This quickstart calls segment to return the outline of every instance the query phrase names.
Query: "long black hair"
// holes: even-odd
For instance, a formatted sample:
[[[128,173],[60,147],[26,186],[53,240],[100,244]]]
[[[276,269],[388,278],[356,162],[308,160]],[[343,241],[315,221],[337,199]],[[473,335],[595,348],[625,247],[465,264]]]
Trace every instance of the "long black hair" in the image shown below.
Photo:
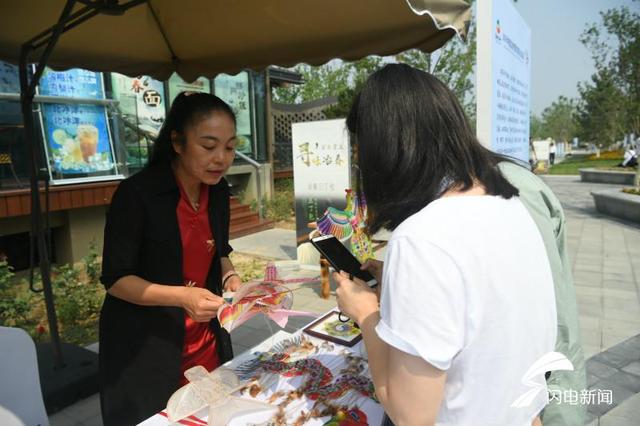
[[[461,190],[468,190],[477,182],[483,185],[487,194],[510,198],[518,195],[518,190],[503,177],[495,165],[506,158],[487,150],[478,142],[455,95],[434,76],[404,64],[389,64],[369,77],[353,104],[347,119],[347,127],[356,146],[360,176],[359,188],[365,195],[369,211],[368,224],[369,232],[374,233],[381,228],[394,229],[406,219],[440,196],[445,189],[454,187]]]
[[[217,96],[211,94],[195,92],[181,92],[174,100],[155,142],[149,165],[165,164],[170,163],[176,157],[176,153],[173,147],[171,135],[174,130],[183,137],[179,138],[177,142],[184,143],[184,136],[186,128],[190,126],[214,112],[219,112],[227,114],[232,120],[235,126],[236,122],[235,114],[230,106]]]

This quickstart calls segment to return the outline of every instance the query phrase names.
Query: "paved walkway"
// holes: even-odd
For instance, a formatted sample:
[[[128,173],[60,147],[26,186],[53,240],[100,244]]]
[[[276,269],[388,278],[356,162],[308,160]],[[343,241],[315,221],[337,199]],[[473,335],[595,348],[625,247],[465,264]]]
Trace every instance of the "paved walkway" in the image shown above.
[[[576,287],[583,343],[587,357],[591,357],[587,364],[590,388],[612,389],[615,406],[590,406],[590,425],[637,425],[640,418],[640,333],[640,226],[600,215],[595,209],[589,192],[594,189],[602,189],[616,186],[580,183],[578,176],[564,177],[549,176],[544,178],[561,200],[567,216],[567,234]],[[291,259],[295,254],[295,231],[275,229],[234,240],[230,243],[236,251],[276,259]],[[101,425],[98,397],[94,395],[50,417],[51,426],[68,425]],[[239,353],[267,338],[278,328],[271,323],[268,327],[262,318],[257,317],[232,333],[235,351]],[[319,313],[325,311],[336,305],[332,297],[327,301],[320,298],[318,284],[312,282],[300,285],[295,294],[294,308]],[[307,323],[309,318],[299,317],[290,320],[286,330],[295,330]],[[315,277],[320,272],[312,270],[288,271],[290,277],[300,276]]]
[[[560,199],[567,217],[567,234],[579,312],[583,347],[587,358],[588,386],[593,389],[607,389],[613,391],[614,406],[589,406],[591,425],[637,425],[640,418],[640,335],[640,225],[611,218],[596,211],[590,194],[592,190],[621,188],[615,185],[581,183],[578,176],[547,176],[543,178]]]

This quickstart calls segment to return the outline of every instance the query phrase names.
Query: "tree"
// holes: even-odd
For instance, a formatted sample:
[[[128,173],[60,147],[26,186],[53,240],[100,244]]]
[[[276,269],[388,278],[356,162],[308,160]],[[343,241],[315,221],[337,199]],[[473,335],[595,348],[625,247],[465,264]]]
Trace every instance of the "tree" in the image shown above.
[[[547,137],[544,127],[544,124],[540,117],[534,114],[530,114],[530,137],[534,139],[543,139]]]
[[[620,120],[624,131],[640,133],[640,13],[632,12],[626,5],[618,8],[609,9],[600,13],[602,23],[591,23],[582,34],[580,40],[591,52],[596,66],[597,74],[592,77],[594,89],[615,88],[617,94],[621,95],[618,99],[622,112],[622,116],[607,114],[611,118],[615,117]],[[606,126],[611,129],[616,128],[617,124],[612,123]]]
[[[330,62],[320,66],[312,66],[304,64],[299,65],[293,68],[294,71],[300,73],[303,77],[305,83],[301,85],[295,85],[287,87],[280,87],[273,90],[273,100],[277,102],[291,104],[311,101],[329,96],[337,96],[348,87],[349,74],[350,70],[341,63]]]
[[[580,139],[600,144],[606,147],[614,143],[624,135],[625,127],[625,106],[621,101],[625,96],[615,82],[615,78],[606,70],[601,70],[592,76],[592,83],[580,84],[578,88],[581,98],[577,108],[577,120],[580,126]]]
[[[576,109],[574,101],[563,96],[559,96],[557,100],[555,101],[542,112],[542,127],[540,130],[546,137],[550,137],[557,141],[567,142],[572,139],[576,131],[575,117]]]
[[[397,62],[405,63],[433,74],[452,90],[464,108],[468,118],[474,121],[476,112],[473,69],[476,61],[476,31],[473,19],[469,28],[466,43],[456,37],[434,54],[425,53],[414,49],[396,55]]]
[[[475,28],[472,20],[466,43],[456,37],[435,53],[429,54],[414,49],[403,52],[395,56],[387,57],[370,56],[355,62],[333,61],[318,67],[311,67],[307,65],[297,65],[294,70],[302,74],[305,81],[304,85],[290,88],[276,88],[273,94],[275,102],[292,103],[306,102],[328,96],[338,96],[338,103],[324,110],[328,117],[346,117],[354,98],[369,75],[386,64],[392,62],[405,63],[433,74],[445,83],[458,97],[472,123],[475,119],[475,100],[473,74],[476,53]]]

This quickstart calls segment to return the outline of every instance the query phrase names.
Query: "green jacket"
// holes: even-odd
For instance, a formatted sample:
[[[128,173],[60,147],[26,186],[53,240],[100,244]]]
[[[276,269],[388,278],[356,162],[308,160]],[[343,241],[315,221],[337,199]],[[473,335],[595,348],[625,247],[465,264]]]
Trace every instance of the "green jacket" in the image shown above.
[[[566,390],[575,390],[580,394],[581,390],[586,389],[586,378],[584,353],[580,341],[580,332],[575,292],[571,269],[566,247],[566,225],[564,212],[558,199],[543,181],[525,168],[509,162],[501,162],[499,167],[504,176],[520,191],[520,198],[534,220],[542,236],[548,256],[554,281],[557,315],[557,338],[555,350],[565,355],[573,363],[574,371],[553,371],[548,381],[549,388],[561,391]],[[565,426],[584,425],[586,420],[586,405],[550,402],[543,412],[542,421],[545,426],[552,425]]]

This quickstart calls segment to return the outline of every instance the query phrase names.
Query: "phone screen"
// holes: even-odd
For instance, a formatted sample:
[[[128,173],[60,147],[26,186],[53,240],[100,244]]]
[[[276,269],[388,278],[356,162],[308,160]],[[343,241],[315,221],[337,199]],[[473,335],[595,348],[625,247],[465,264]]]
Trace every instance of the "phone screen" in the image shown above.
[[[360,270],[361,264],[335,236],[329,235],[314,238],[310,241],[327,260],[336,271],[344,271],[366,282],[371,287],[377,286],[377,282],[369,272]]]

